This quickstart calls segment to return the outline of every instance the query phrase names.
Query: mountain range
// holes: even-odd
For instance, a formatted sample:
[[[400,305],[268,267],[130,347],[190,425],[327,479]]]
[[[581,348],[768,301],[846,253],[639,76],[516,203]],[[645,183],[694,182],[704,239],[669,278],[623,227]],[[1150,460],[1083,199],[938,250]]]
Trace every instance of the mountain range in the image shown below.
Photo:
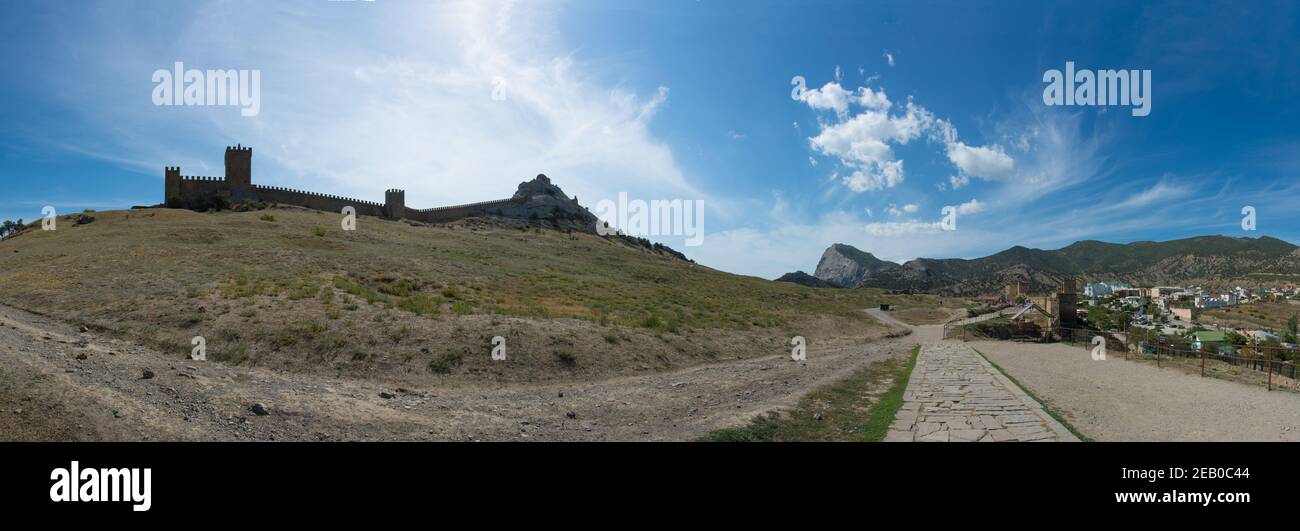
[[[1060,286],[1062,278],[1073,277],[1079,282],[1120,281],[1135,285],[1196,284],[1207,286],[1224,285],[1262,275],[1300,275],[1300,247],[1279,239],[1266,236],[1257,237],[1202,236],[1162,242],[1144,241],[1121,244],[1089,240],[1076,242],[1060,249],[1046,250],[1017,246],[989,256],[973,259],[943,259],[919,258],[900,264],[879,259],[870,253],[845,244],[832,244],[823,254],[813,275],[800,272],[788,274],[778,280],[814,285],[813,279],[839,288],[872,287],[890,289],[908,289],[947,295],[968,296],[995,293],[1012,281],[1029,282],[1031,291],[1046,291]]]

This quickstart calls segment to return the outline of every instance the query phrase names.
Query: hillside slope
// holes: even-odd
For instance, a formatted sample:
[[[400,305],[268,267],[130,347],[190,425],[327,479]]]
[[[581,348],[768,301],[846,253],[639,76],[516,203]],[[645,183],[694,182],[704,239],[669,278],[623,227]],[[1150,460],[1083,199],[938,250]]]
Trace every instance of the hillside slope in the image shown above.
[[[95,213],[95,222],[79,225],[66,216],[55,231],[28,230],[0,242],[0,303],[81,325],[185,358],[196,335],[204,337],[209,359],[227,364],[326,375],[442,383],[567,381],[672,369],[703,363],[788,353],[790,337],[801,334],[816,346],[858,343],[889,332],[859,310],[884,302],[924,307],[939,303],[928,296],[886,296],[877,290],[825,290],[724,273],[677,259],[666,253],[590,234],[473,219],[437,226],[362,217],[353,232],[342,231],[336,214],[284,207],[262,211],[203,213],[163,208]],[[508,361],[500,363],[490,360],[493,337],[506,339]]]

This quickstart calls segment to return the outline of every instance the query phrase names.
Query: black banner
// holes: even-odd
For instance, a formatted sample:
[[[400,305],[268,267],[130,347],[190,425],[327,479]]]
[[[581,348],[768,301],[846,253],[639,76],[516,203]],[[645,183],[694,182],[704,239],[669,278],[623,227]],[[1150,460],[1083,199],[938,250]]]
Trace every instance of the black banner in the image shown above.
[[[766,445],[708,444],[298,443],[274,444],[238,443],[13,443],[0,445],[0,464],[6,472],[0,497],[7,514],[33,513],[47,517],[89,517],[128,521],[174,522],[171,517],[219,511],[229,514],[273,512],[309,521],[351,514],[425,517],[447,511],[480,510],[537,511],[528,514],[565,519],[566,512],[637,504],[664,505],[663,510],[747,510],[719,505],[726,496],[770,510],[812,511],[838,514],[869,509],[895,511],[969,510],[1020,514],[1027,510],[1069,511],[1072,520],[1137,515],[1198,519],[1210,516],[1271,514],[1289,522],[1296,472],[1275,458],[1294,449],[1291,445],[1207,443],[1169,444],[774,444]],[[121,485],[114,496],[112,481]]]

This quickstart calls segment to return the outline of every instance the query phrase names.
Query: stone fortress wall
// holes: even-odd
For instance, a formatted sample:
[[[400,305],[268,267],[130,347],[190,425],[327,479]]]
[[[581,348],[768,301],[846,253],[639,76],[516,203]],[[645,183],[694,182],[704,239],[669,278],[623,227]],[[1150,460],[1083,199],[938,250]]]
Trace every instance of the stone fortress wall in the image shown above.
[[[237,146],[225,148],[225,177],[181,176],[180,167],[165,167],[165,203],[169,206],[210,203],[220,195],[233,202],[248,200],[277,203],[339,213],[344,207],[353,206],[357,214],[394,219],[407,219],[426,222],[444,222],[473,216],[499,214],[525,206],[530,199],[527,195],[518,193],[512,198],[467,204],[414,210],[405,206],[404,190],[389,189],[385,193],[385,203],[381,203],[307,191],[251,184],[251,161],[252,151],[250,147]],[[540,174],[536,180],[549,184],[549,180]]]

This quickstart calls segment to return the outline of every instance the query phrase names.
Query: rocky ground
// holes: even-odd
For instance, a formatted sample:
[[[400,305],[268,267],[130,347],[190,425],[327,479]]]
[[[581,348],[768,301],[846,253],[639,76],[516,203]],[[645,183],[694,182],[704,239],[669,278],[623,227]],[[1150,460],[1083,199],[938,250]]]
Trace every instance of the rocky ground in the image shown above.
[[[335,378],[190,360],[102,336],[97,333],[7,307],[0,307],[0,438],[8,440],[263,440],[531,440],[554,441],[614,440],[631,441],[691,440],[717,428],[738,424],[759,413],[790,406],[811,389],[843,377],[862,366],[910,349],[915,341],[909,336],[828,349],[810,344],[806,362],[794,362],[785,354],[695,366],[681,370],[587,382],[536,385],[480,384],[449,387],[401,387],[378,380]]]

